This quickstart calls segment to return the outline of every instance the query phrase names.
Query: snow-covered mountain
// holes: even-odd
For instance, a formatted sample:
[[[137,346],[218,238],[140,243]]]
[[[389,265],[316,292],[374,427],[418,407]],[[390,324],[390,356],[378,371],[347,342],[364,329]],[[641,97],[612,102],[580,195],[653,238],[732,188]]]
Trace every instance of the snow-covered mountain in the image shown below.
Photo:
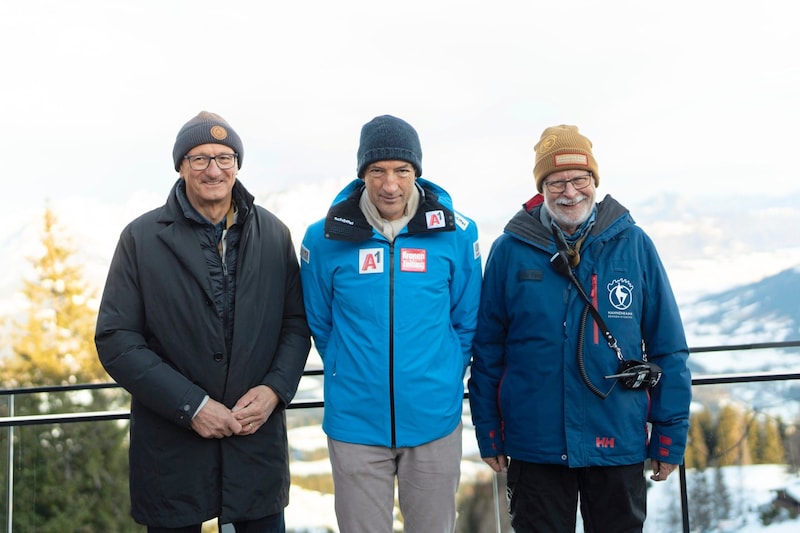
[[[760,342],[762,343],[795,340],[800,340],[800,265],[782,271],[755,282],[742,285],[717,293],[700,297],[684,310],[684,318],[694,340],[706,344],[736,344]]]

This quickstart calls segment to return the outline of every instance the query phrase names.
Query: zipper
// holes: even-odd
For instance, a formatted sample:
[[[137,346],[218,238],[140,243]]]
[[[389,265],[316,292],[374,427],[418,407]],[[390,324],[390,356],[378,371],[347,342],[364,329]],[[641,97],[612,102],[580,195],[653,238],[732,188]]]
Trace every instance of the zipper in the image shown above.
[[[395,404],[394,381],[394,242],[389,242],[389,249],[389,333],[389,395],[391,423],[391,447],[396,448],[396,421]]]
[[[227,229],[225,229],[222,234],[221,241],[220,257],[222,266],[223,278],[223,314],[223,339],[225,339],[230,319],[230,304],[228,294],[229,290],[228,286],[229,284],[227,260],[226,256],[227,252]],[[228,362],[230,354],[226,354],[228,357]]]
[[[591,293],[592,303],[595,308],[599,311],[598,297],[597,278],[597,274],[593,272],[591,279]],[[599,327],[596,321],[593,320],[593,340],[595,344],[599,344]]]

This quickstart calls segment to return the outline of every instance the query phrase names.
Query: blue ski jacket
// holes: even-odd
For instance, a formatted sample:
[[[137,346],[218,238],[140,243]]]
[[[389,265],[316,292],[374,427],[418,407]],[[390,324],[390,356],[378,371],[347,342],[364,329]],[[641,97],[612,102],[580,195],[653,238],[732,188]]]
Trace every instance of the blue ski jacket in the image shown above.
[[[421,194],[418,211],[392,243],[372,228],[358,206],[364,184],[357,178],[338,194],[326,218],[308,227],[301,248],[301,277],[308,320],[324,369],[324,432],[335,440],[359,444],[392,447],[414,447],[450,434],[461,421],[465,371],[470,361],[480,296],[481,266],[476,223],[453,211],[450,197],[443,189],[420,177],[416,182]]]
[[[596,220],[580,250],[580,261],[574,271],[627,360],[641,360],[645,356],[664,370],[661,382],[650,390],[628,390],[610,376],[617,372],[620,361],[603,336],[573,282],[553,269],[549,260],[558,250],[550,227],[541,223],[541,195],[537,195],[506,226],[503,234],[493,244],[486,265],[469,387],[471,412],[482,457],[508,456],[528,462],[580,467],[636,464],[648,457],[672,464],[681,464],[688,434],[691,379],[687,366],[688,350],[679,311],[668,279],[653,242],[634,222],[627,210],[609,195],[596,206]],[[581,375],[582,366],[589,383],[602,394],[593,393]]]

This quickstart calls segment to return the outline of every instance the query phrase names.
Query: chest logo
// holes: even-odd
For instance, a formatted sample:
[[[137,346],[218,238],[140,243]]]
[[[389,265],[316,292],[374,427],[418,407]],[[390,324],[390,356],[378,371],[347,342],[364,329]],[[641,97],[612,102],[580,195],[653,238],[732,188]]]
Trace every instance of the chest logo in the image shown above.
[[[607,288],[609,296],[609,301],[614,308],[618,310],[626,310],[632,305],[633,285],[628,279],[621,278],[614,280],[607,285]]]
[[[404,272],[426,272],[427,268],[426,249],[403,248],[400,251],[400,270]]]
[[[359,249],[359,274],[376,274],[384,272],[384,250],[381,248],[373,248],[369,249]]]

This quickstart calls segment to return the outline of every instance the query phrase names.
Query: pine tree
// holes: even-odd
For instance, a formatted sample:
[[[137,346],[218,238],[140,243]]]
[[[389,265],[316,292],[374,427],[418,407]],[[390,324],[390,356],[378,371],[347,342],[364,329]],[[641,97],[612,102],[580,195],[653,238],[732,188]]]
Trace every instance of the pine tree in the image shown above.
[[[751,464],[749,449],[745,444],[749,425],[752,421],[754,415],[747,415],[739,408],[731,404],[721,406],[716,428],[716,445],[712,450],[713,464],[717,466],[740,465]]]
[[[687,468],[705,469],[708,465],[709,453],[709,444],[711,429],[713,425],[709,409],[703,409],[692,413],[690,421],[690,426],[687,446],[684,461]]]
[[[764,449],[763,416],[755,418],[747,429],[747,437],[746,442],[753,464],[763,464],[762,458]]]
[[[14,493],[13,526],[15,531],[35,531],[43,533],[74,532],[141,531],[128,516],[126,424],[115,422],[64,423],[18,427],[14,432]],[[24,280],[23,292],[28,303],[24,319],[15,322],[11,333],[12,355],[0,361],[0,376],[7,388],[59,385],[109,380],[99,362],[93,340],[96,317],[96,298],[83,277],[80,265],[74,265],[74,251],[60,233],[55,214],[48,207],[44,215],[44,228],[41,240],[43,255],[31,259],[35,279]],[[58,393],[20,394],[15,400],[16,415],[101,411],[117,407],[126,401],[123,393],[117,389]],[[7,435],[3,435],[3,445],[7,445]]]
[[[778,420],[768,416],[759,426],[760,447],[760,453],[759,462],[762,464],[784,464],[786,455],[781,437],[781,433]]]
[[[107,376],[99,362],[93,340],[97,298],[83,278],[80,265],[75,265],[71,260],[75,253],[68,242],[59,233],[55,214],[48,207],[44,214],[44,227],[41,242],[44,251],[41,257],[32,259],[35,278],[23,280],[23,294],[28,302],[27,317],[22,323],[17,323],[10,336],[15,357],[9,358],[0,367],[7,387],[17,387],[37,385],[51,385],[106,380]]]

